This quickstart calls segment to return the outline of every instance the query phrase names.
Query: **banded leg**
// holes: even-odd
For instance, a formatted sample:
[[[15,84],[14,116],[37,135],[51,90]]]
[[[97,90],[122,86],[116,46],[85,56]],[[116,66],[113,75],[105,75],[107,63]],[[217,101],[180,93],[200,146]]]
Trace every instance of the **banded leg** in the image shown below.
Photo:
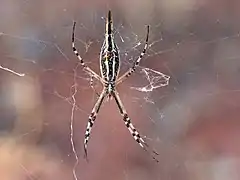
[[[106,90],[104,89],[100,95],[92,110],[92,111],[88,119],[88,122],[85,134],[84,145],[84,150],[85,156],[87,159],[87,145],[90,135],[91,131],[97,115],[104,99],[106,95]]]
[[[117,92],[116,90],[114,93],[113,91],[113,96],[117,104],[121,114],[123,117],[123,121],[124,119],[125,124],[129,131],[132,135],[135,140],[143,149],[149,153],[156,162],[160,162],[153,156],[153,154],[158,155],[158,153],[157,152],[153,150],[149,151],[149,147],[148,145],[143,139],[139,133],[136,129],[131,122],[131,120],[128,115],[125,109]]]
[[[145,54],[148,47],[149,31],[149,24],[147,27],[147,34],[145,42],[145,45],[143,50],[140,55],[134,63],[132,67],[119,78],[116,82],[116,84],[118,84],[122,82],[126,79],[134,72],[135,72],[137,65],[138,67],[141,60]]]
[[[97,79],[101,82],[102,82],[102,78],[89,67],[87,66],[82,58],[78,52],[75,46],[75,31],[76,23],[75,21],[73,25],[72,36],[72,49],[74,53],[78,58],[80,61],[81,65],[82,65],[84,70],[86,70],[89,74]]]

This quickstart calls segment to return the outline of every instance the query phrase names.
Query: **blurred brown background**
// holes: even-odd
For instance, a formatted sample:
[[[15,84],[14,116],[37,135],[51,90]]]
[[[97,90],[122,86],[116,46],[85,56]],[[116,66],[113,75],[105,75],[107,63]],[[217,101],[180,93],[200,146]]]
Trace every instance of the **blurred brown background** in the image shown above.
[[[240,180],[240,144],[238,140],[240,133],[240,53],[239,49],[240,45],[240,2],[236,0],[207,0],[203,1],[185,0],[117,1],[55,0],[51,1],[37,0],[0,0],[0,65],[26,75],[21,77],[0,68],[0,180],[48,180],[52,179],[67,180],[74,179],[72,170],[76,161],[71,144],[71,115],[72,117],[74,134],[73,138],[79,162],[75,169],[78,179],[91,180],[106,180],[110,179],[139,180],[155,179],[168,180]],[[128,69],[143,47],[147,24],[151,25],[150,38],[150,47],[137,72],[118,87],[122,100],[133,122],[142,134],[146,136],[148,143],[159,152],[159,164],[155,163],[148,154],[137,145],[125,127],[114,100],[104,103],[96,120],[88,146],[89,163],[83,159],[83,140],[88,116],[97,98],[89,85],[89,76],[77,66],[78,62],[71,49],[71,34],[73,21],[77,21],[76,36],[78,50],[89,66],[99,73],[99,54],[104,35],[104,19],[108,9],[112,9],[114,21],[116,42],[120,48],[122,64],[121,73]],[[149,82],[141,71],[144,66],[171,76],[169,86],[155,89],[151,92],[140,92],[130,87],[145,87]],[[74,86],[77,91],[75,95],[76,107],[72,109]],[[97,90],[101,92],[101,85],[95,81]],[[76,79],[74,83],[74,71]]]

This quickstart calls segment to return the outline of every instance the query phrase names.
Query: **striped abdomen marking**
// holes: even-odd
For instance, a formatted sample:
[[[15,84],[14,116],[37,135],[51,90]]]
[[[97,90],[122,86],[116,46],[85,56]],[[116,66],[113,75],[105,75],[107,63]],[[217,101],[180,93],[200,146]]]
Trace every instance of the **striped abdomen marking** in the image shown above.
[[[111,11],[110,12],[109,10],[108,15],[106,22],[105,39],[101,49],[100,58],[100,66],[101,74],[105,81],[110,84],[110,83],[114,83],[116,80],[119,72],[120,64],[119,54],[119,50],[117,46],[114,41],[113,30],[113,24],[112,20]]]

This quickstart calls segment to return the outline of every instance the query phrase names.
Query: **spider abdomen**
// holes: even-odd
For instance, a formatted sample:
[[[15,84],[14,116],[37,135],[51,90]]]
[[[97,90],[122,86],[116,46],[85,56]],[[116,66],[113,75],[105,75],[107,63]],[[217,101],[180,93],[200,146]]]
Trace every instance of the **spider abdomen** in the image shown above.
[[[120,65],[119,50],[114,40],[113,29],[113,23],[112,18],[111,11],[109,11],[106,23],[105,35],[105,39],[102,46],[100,54],[100,69],[102,77],[105,81],[107,83],[114,82],[118,79],[117,78],[119,71]]]
[[[106,82],[115,82],[117,78],[119,72],[120,64],[119,58],[118,55],[118,51],[108,51],[104,53],[101,53],[100,62],[100,66],[101,74],[103,78]]]

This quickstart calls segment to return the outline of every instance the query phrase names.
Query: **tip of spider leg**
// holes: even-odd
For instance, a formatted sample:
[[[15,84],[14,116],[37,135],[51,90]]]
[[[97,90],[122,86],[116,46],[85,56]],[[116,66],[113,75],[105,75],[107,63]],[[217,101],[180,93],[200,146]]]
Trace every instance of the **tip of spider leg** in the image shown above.
[[[76,23],[76,21],[74,21],[73,24],[73,29],[75,29]]]
[[[84,146],[84,159],[88,162],[89,162],[88,157],[87,150]]]
[[[76,21],[74,21],[72,32],[72,42],[74,42],[74,30],[75,32]]]
[[[156,150],[152,149],[151,151],[156,155],[160,155],[159,154]],[[147,147],[149,147],[148,145]]]
[[[149,149],[149,145],[143,140],[142,142],[145,146],[146,148],[143,148],[147,150],[146,147],[147,148]],[[151,151],[156,155],[160,155],[159,154],[156,150],[152,149]]]
[[[159,161],[157,158],[152,155],[151,155],[154,160],[158,163]],[[159,155],[160,154],[155,151],[153,149],[152,151],[155,155]]]
[[[150,25],[147,25],[147,30],[149,33],[150,27]]]
[[[147,33],[146,42],[148,42],[149,36],[150,27],[151,26],[147,25]]]
[[[155,160],[158,164],[159,162],[159,160],[154,157],[152,157],[154,161]]]
[[[76,21],[74,21],[73,24],[73,32],[74,32],[76,25]]]
[[[160,161],[155,157],[154,156],[148,149],[144,148],[143,148],[152,158],[154,160],[158,163]],[[152,151],[155,155],[159,155],[156,151],[152,150]]]
[[[159,153],[153,150],[153,152],[155,155],[159,155]]]

